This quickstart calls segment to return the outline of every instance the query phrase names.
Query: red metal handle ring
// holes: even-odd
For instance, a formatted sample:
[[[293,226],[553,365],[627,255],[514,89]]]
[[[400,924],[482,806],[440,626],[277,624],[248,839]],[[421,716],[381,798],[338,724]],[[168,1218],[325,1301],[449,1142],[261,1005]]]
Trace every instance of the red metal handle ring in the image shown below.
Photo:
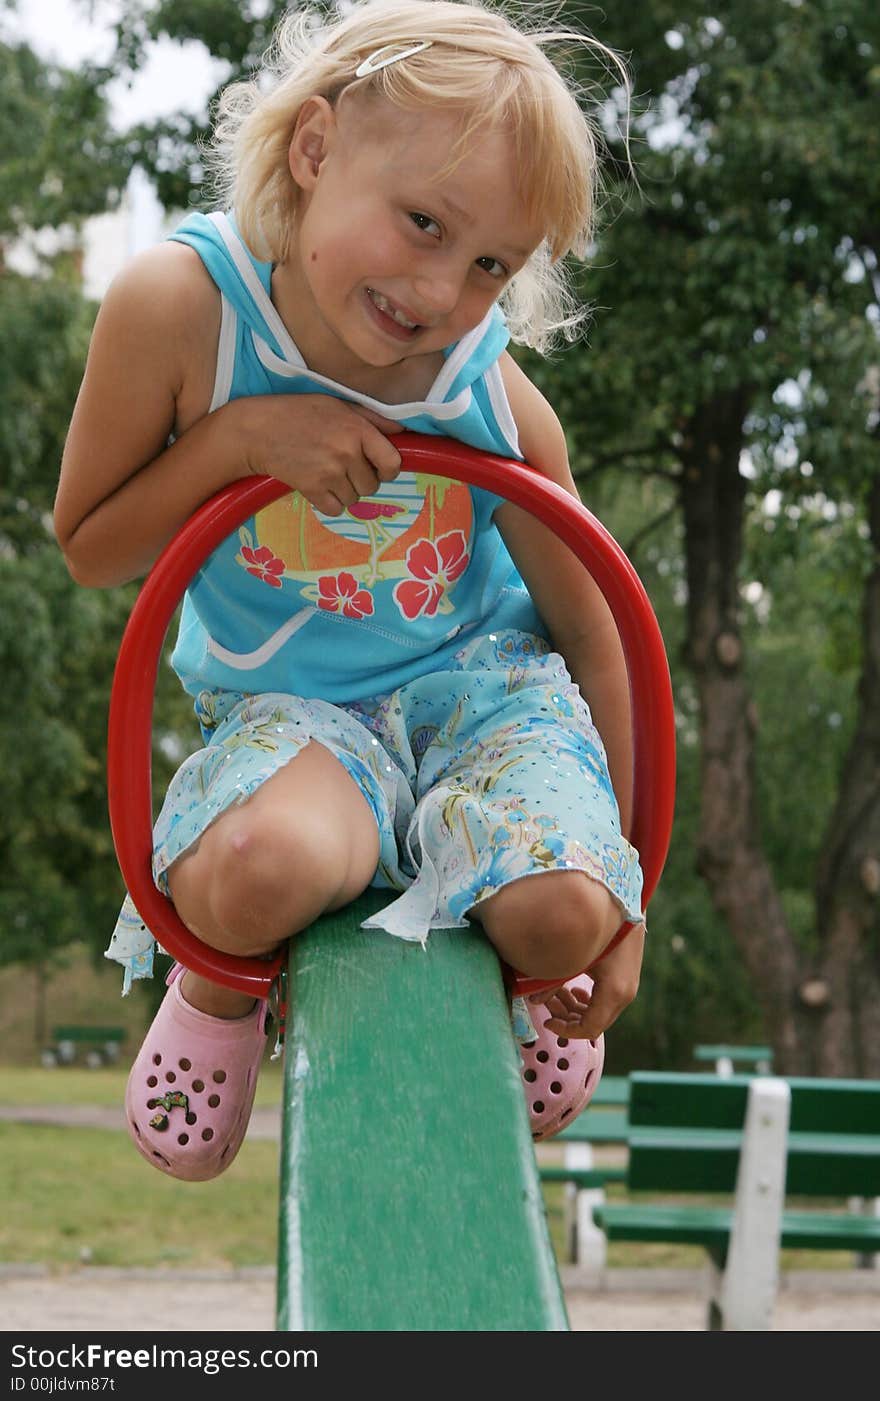
[[[281,952],[271,961],[234,956],[210,948],[189,931],[152,879],[152,712],[159,657],[170,620],[193,575],[221,541],[252,515],[291,490],[272,477],[255,477],[232,484],[204,503],[161,554],[144,582],[124,632],[116,664],[109,711],[108,776],[110,822],[119,866],[132,899],[147,926],[171,956],[202,976],[257,997],[266,997],[284,959]],[[644,880],[643,904],[646,908],[664,866],[671,833],[675,788],[675,737],[672,692],[666,653],[656,617],[638,575],[614,539],[589,510],[563,489],[522,463],[483,453],[449,440],[404,433],[394,438],[406,470],[456,479],[497,494],[528,511],[550,528],[589,570],[609,604],[621,637],[629,673],[634,743],[633,844],[639,851]],[[552,985],[545,980],[518,978],[513,991],[525,993]]]

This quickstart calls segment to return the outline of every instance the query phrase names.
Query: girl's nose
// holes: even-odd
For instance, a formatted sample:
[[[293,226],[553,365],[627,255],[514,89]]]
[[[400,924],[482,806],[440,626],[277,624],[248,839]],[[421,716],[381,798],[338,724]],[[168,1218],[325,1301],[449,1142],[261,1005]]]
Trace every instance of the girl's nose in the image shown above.
[[[414,291],[425,311],[435,316],[449,313],[455,308],[462,294],[463,278],[452,269],[434,269],[429,273],[415,278],[413,285]]]

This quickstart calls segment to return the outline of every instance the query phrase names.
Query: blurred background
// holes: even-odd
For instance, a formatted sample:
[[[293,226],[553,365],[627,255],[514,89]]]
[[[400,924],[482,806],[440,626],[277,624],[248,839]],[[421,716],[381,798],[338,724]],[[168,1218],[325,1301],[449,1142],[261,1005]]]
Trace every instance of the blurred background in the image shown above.
[[[521,356],[562,417],[582,498],[619,540],[644,580],[666,640],[677,705],[679,768],[676,822],[668,863],[652,906],[640,996],[609,1035],[607,1071],[689,1068],[697,1042],[767,1043],[778,1073],[880,1078],[880,210],[880,8],[871,0],[626,0],[607,11],[573,2],[552,7],[625,56],[634,80],[626,146],[627,101],[612,71],[584,71],[604,145],[604,183],[598,237],[580,284],[593,312],[588,338],[542,362]],[[198,150],[218,86],[254,67],[285,5],[259,0],[0,0],[0,664],[5,700],[0,716],[0,1063],[38,1066],[58,1023],[115,1024],[125,1029],[129,1060],[161,989],[142,983],[122,1002],[119,969],[101,958],[122,894],[106,815],[105,731],[114,656],[136,588],[91,592],[71,583],[52,536],[51,512],[63,443],[99,299],[125,260],[161,238],[188,208],[211,208]],[[154,782],[157,793],[197,737],[188,702],[165,666],[156,703]]]

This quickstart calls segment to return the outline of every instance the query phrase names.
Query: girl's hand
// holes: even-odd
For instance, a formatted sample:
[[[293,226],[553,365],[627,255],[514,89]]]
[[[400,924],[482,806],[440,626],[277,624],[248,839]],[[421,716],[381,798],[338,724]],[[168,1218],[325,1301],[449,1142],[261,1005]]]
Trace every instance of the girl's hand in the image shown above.
[[[274,476],[304,496],[319,512],[339,517],[349,505],[376,493],[382,482],[393,480],[400,472],[401,456],[387,436],[402,431],[399,423],[363,407],[326,395],[293,395],[259,396],[237,401],[246,418],[243,427],[248,472]]]
[[[528,999],[534,1020],[541,1019],[541,1023],[554,1034],[572,1039],[595,1039],[610,1027],[620,1014],[634,999],[638,990],[645,938],[645,924],[640,924],[632,929],[613,950],[588,970],[594,984],[592,996],[580,988],[561,987],[531,994]],[[544,1021],[540,1011],[542,1004],[551,1015]]]

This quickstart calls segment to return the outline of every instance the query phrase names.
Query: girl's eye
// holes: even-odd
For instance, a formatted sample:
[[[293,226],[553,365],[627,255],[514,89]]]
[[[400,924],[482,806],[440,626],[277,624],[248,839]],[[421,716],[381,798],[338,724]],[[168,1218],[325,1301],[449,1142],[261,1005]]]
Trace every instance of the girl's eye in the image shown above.
[[[425,214],[417,212],[411,212],[409,216],[419,229],[429,233],[436,238],[440,233],[440,227],[436,220]]]
[[[491,257],[482,257],[477,260],[477,266],[494,278],[506,277],[508,273],[507,267],[498,260]]]

